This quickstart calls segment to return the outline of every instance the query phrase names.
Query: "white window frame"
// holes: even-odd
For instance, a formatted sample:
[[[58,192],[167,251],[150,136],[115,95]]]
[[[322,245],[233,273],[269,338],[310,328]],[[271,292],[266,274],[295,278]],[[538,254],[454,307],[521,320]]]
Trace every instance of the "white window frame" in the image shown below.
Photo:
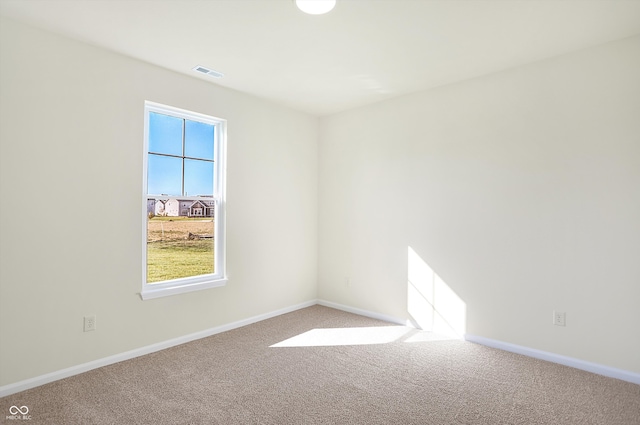
[[[225,215],[226,205],[226,120],[186,110],[149,101],[145,101],[144,116],[143,171],[142,221],[143,225],[142,253],[143,263],[141,298],[145,300],[223,286],[228,282],[226,271]],[[214,273],[190,277],[169,280],[155,283],[147,283],[147,224],[148,220],[147,209],[147,177],[149,137],[149,115],[153,112],[175,117],[214,125],[215,132],[214,157],[215,165],[214,170],[214,197],[215,203],[214,236]],[[165,197],[151,195],[156,199]],[[187,196],[179,199],[191,198]]]

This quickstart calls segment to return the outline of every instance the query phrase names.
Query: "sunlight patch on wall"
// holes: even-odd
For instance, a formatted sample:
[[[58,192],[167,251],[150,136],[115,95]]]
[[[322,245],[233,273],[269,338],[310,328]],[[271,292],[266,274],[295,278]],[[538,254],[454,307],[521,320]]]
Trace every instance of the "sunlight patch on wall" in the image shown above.
[[[419,326],[423,330],[458,338],[463,338],[466,331],[466,304],[431,268],[412,248],[408,246],[408,271],[407,300],[408,312]]]

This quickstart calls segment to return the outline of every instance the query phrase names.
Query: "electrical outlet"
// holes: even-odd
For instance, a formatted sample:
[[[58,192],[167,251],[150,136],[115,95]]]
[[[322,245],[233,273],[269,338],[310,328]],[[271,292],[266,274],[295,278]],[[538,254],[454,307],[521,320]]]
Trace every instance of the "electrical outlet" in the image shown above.
[[[96,317],[97,316],[94,315],[90,316],[85,316],[84,319],[84,332],[94,331],[96,328]]]
[[[556,326],[566,326],[566,313],[564,312],[560,312],[554,311],[553,314],[553,324]]]

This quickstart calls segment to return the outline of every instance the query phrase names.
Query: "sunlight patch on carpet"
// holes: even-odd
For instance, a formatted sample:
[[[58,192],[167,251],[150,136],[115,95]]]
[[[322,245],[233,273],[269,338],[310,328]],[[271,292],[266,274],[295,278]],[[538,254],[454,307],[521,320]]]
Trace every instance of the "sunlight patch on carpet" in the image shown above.
[[[314,329],[285,340],[271,346],[272,347],[307,347],[330,346],[365,345],[385,344],[400,341],[409,343],[438,341],[456,339],[446,335],[427,332],[404,326],[381,326],[377,327],[366,327],[332,328]]]
[[[383,326],[379,327],[363,327],[341,328],[314,329],[303,333],[273,345],[270,347],[300,347],[323,346],[360,345],[385,344],[396,341],[400,339],[412,331],[412,329],[402,326]]]

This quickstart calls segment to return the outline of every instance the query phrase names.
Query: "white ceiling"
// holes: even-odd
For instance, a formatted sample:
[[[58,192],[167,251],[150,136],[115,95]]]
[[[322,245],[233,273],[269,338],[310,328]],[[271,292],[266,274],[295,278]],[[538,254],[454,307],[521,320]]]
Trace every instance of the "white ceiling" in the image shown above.
[[[640,0],[339,0],[335,9],[327,15],[311,16],[298,11],[291,0],[0,0],[0,14],[167,68],[317,115],[325,115],[392,97],[471,78],[640,33]],[[225,77],[218,80],[195,73],[192,67],[202,65],[224,73]]]

